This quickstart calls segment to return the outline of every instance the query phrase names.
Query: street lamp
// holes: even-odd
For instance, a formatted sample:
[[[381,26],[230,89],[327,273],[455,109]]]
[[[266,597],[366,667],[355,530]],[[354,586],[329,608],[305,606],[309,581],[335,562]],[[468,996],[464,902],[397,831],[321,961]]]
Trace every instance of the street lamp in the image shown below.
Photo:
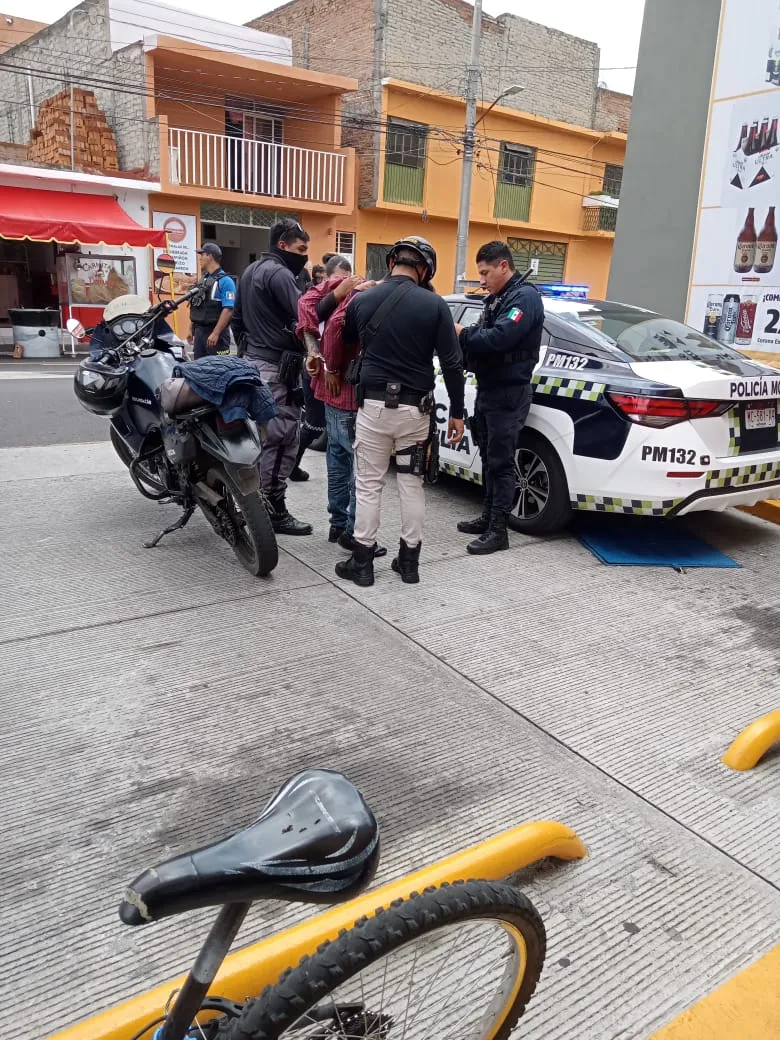
[[[517,84],[509,86],[495,99],[480,117],[476,119],[476,88],[478,72],[481,19],[481,0],[476,0],[474,16],[471,61],[468,71],[466,98],[466,122],[465,127],[462,178],[458,220],[454,292],[461,291],[466,279],[466,273],[469,227],[470,207],[476,127],[499,102],[507,97],[522,92],[526,87]]]
[[[511,96],[521,93],[525,90],[525,86],[516,84],[508,87],[496,98],[476,121],[475,127],[482,121],[497,104],[505,98]]]

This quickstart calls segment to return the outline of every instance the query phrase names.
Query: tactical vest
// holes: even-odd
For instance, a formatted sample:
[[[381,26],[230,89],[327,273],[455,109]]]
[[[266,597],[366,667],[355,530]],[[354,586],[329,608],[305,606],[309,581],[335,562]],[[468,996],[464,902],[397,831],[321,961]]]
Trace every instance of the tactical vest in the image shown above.
[[[201,287],[198,293],[193,299],[190,306],[190,320],[193,325],[215,326],[220,318],[224,304],[219,300],[213,299],[213,292],[220,279],[226,276],[224,271],[208,275],[202,280]]]

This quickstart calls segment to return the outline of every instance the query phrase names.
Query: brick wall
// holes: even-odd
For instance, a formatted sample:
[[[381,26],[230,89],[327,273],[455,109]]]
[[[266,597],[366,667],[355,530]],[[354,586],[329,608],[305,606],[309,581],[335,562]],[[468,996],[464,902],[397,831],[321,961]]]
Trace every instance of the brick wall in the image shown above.
[[[481,48],[482,92],[485,100],[492,100],[510,85],[521,84],[526,88],[523,93],[506,99],[503,104],[546,117],[589,127],[593,125],[600,53],[598,45],[528,20],[510,15],[502,15],[497,19],[483,15]],[[420,83],[452,93],[462,93],[463,73],[469,59],[473,7],[462,0],[391,0],[388,6],[384,75]]]
[[[597,100],[595,128],[599,130],[628,133],[631,115],[632,96],[620,93],[599,87],[597,93]]]
[[[47,75],[32,75],[33,92],[36,105],[70,87],[83,85],[92,90],[116,138],[120,170],[145,170],[152,176],[159,175],[159,140],[156,120],[147,120],[145,102],[145,66],[142,46],[139,42],[112,55],[109,40],[107,9],[103,0],[85,0],[63,18],[4,54],[0,79],[0,135],[13,144],[28,144],[31,128],[27,74],[10,71],[8,65],[37,69]],[[80,76],[92,82],[80,83]],[[106,86],[94,85],[97,79]]]

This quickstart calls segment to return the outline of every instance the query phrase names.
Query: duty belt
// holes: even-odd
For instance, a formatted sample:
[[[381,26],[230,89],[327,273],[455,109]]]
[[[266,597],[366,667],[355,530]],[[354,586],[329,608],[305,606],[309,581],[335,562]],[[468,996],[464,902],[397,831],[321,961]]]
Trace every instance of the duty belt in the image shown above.
[[[402,390],[398,397],[399,403],[401,404],[419,407],[421,402],[428,394],[417,391],[412,391]],[[365,388],[362,394],[363,400],[375,400],[384,401],[386,397],[386,389],[378,390]]]

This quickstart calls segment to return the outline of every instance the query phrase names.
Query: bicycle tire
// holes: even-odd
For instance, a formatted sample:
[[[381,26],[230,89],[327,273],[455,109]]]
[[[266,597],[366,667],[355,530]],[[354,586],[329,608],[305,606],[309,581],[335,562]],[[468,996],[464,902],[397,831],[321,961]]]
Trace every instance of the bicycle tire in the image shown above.
[[[505,1040],[523,1013],[535,990],[545,958],[546,938],[542,919],[526,896],[510,885],[481,881],[468,881],[432,888],[395,902],[387,909],[360,920],[334,940],[322,944],[315,954],[304,957],[298,965],[284,973],[276,984],[266,988],[258,998],[247,1001],[240,1016],[221,1025],[219,1040],[276,1040],[305,1014],[366,968],[416,939],[449,925],[482,919],[491,919],[508,925],[522,935],[525,950],[524,969],[518,985],[514,985],[511,1004],[500,1009],[500,1017],[490,1035],[490,1040]]]

